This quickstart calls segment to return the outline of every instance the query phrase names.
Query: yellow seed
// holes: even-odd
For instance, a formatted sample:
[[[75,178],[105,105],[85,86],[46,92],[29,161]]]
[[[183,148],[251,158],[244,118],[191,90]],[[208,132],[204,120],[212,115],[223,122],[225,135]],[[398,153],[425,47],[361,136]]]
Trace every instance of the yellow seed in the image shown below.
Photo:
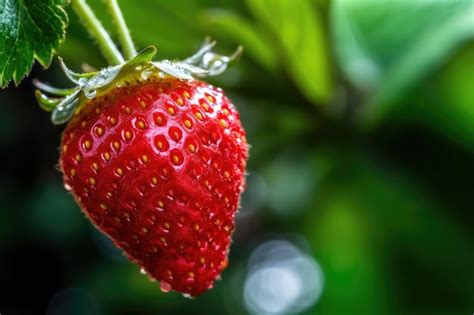
[[[200,262],[203,264],[205,264],[205,260],[206,261],[204,257],[200,257]]]
[[[75,158],[77,162],[81,161],[82,158],[80,154],[76,154]]]
[[[173,155],[173,157],[172,158],[174,163],[176,164],[180,162],[180,160],[178,156],[177,155]]]
[[[91,185],[95,185],[96,183],[96,182],[95,178],[91,177],[90,176],[89,181],[91,184]]]
[[[184,123],[185,127],[190,128],[192,127],[192,125],[191,121],[187,120],[185,120]]]
[[[189,277],[194,278],[195,276],[196,275],[192,272],[189,272],[188,275]]]
[[[158,201],[157,203],[159,208],[164,208],[164,203],[162,201]]]
[[[104,154],[103,152],[103,158],[107,161],[109,161],[111,157],[110,153],[109,152],[105,152]]]
[[[95,113],[98,114],[100,113],[100,109],[99,108],[95,108]]]
[[[84,127],[86,126],[86,122],[84,121],[81,122],[81,127],[85,128]]]
[[[152,181],[151,179],[153,185],[157,185],[158,181],[157,177],[152,177]]]
[[[63,148],[63,152],[66,153],[67,151],[67,147],[68,149],[67,145],[64,145]]]
[[[100,204],[100,208],[104,210],[108,209],[107,208],[105,204]]]
[[[145,130],[145,123],[141,120],[140,119],[137,123],[137,126],[138,128],[143,130],[144,128]]]
[[[170,224],[167,222],[165,222],[164,225],[166,229],[169,229],[170,228]]]
[[[198,231],[199,231],[200,228],[199,224],[195,224],[194,227],[195,230]]]
[[[226,225],[225,227],[224,225],[224,229],[227,233],[228,232],[230,231],[230,227]]]
[[[230,113],[228,109],[223,109],[222,112],[224,115],[228,116]]]
[[[107,192],[106,195],[107,197],[111,198],[112,196],[112,192]]]
[[[101,127],[97,127],[96,130],[96,135],[98,136],[102,136],[104,132],[104,129]]]
[[[115,173],[120,176],[124,175],[123,174],[123,170],[120,168],[116,168]]]
[[[121,146],[120,143],[121,142],[116,141],[112,143],[114,144],[113,145],[114,149],[119,150]]]
[[[198,120],[202,120],[203,118],[202,114],[199,112],[197,112],[194,114],[195,116]]]
[[[142,155],[141,159],[143,163],[147,163],[148,161],[148,156],[146,155]]]
[[[96,170],[98,170],[99,166],[95,161],[93,164],[92,162],[92,168]]]
[[[121,223],[119,222],[121,221],[119,217],[114,217],[114,219],[117,223]]]
[[[125,106],[125,110],[127,114],[130,114],[131,112],[131,108],[127,106],[126,108]]]
[[[209,95],[205,97],[211,102],[214,102],[214,98],[211,96]]]
[[[206,103],[201,103],[201,105],[207,112],[209,109],[209,105]]]
[[[142,230],[144,234],[147,234],[148,233],[148,229],[144,227]]]
[[[212,268],[214,268],[214,263],[212,261],[210,264],[211,269]]]
[[[75,169],[71,169],[70,174],[73,178],[76,174],[76,170]]]
[[[170,107],[169,106],[167,110],[169,114],[174,115],[175,113],[175,112],[174,108]]]
[[[166,238],[164,237],[160,237],[160,240],[164,243],[166,243]]]
[[[139,101],[141,102],[139,103],[141,108],[146,108],[147,104],[143,101]]]
[[[125,137],[128,141],[129,140],[132,138],[132,135],[130,131],[126,131],[125,133]]]
[[[179,106],[183,106],[184,104],[183,100],[180,98],[179,99],[178,98],[176,102]]]
[[[220,121],[220,125],[224,128],[228,127],[228,125],[226,121],[222,119]]]
[[[194,145],[193,144],[189,144],[188,147],[188,148],[191,153],[195,153],[196,151],[196,149]]]
[[[186,99],[190,98],[190,94],[186,91],[184,91],[182,95],[184,96],[182,97],[188,98]]]
[[[158,149],[160,149],[160,151],[163,147],[163,142],[162,141],[158,141],[156,145],[157,145]]]
[[[110,117],[109,122],[110,120],[111,125],[115,125],[116,123],[116,119],[114,117]]]
[[[92,145],[91,141],[87,140],[83,143],[83,145],[84,149],[88,150],[90,149]]]
[[[223,175],[224,175],[225,178],[229,179],[230,177],[230,173],[228,171],[224,171]]]

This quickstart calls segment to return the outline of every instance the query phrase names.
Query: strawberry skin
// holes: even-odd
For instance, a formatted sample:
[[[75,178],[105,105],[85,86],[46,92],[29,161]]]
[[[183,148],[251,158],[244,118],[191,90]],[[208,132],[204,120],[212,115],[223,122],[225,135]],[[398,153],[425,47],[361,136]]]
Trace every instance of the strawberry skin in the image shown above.
[[[162,291],[174,290],[192,296],[197,296],[212,287],[214,282],[227,265],[227,257],[234,228],[234,219],[245,182],[244,174],[248,152],[248,147],[238,112],[221,90],[198,80],[182,81],[172,77],[154,78],[116,88],[90,101],[79,109],[68,124],[62,138],[60,164],[66,187],[95,226],[103,232],[153,279],[159,280]]]

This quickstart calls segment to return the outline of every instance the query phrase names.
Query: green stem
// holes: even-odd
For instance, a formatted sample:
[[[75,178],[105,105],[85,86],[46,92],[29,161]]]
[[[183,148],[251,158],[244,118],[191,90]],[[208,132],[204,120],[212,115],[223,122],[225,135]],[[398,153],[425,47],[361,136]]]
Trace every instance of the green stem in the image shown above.
[[[119,40],[125,55],[127,59],[133,58],[136,54],[136,50],[129,31],[119,6],[116,0],[104,0],[109,10],[109,12],[116,26],[117,32],[119,36]]]
[[[81,18],[83,23],[90,34],[97,42],[104,56],[111,65],[123,63],[124,61],[123,57],[115,45],[107,32],[95,15],[85,0],[72,0],[71,3],[73,8],[77,15]]]

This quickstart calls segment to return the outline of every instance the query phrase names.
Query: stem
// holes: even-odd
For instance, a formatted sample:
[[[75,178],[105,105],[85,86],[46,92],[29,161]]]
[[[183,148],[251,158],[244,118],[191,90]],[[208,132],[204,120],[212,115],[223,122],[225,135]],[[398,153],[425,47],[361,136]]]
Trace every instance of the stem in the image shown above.
[[[117,32],[119,36],[119,40],[125,55],[127,59],[133,58],[136,54],[136,50],[128,28],[126,24],[123,16],[119,6],[117,0],[104,0],[109,10],[109,12],[116,26]]]
[[[123,57],[115,45],[107,32],[95,15],[92,10],[87,3],[83,0],[72,0],[71,3],[73,8],[77,15],[81,18],[84,25],[90,34],[97,42],[104,56],[111,65],[123,63],[124,61]]]

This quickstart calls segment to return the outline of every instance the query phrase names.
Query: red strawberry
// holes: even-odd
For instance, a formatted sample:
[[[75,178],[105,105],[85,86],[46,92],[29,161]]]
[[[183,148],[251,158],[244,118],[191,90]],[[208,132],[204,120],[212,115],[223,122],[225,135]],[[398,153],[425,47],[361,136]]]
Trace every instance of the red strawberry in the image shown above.
[[[239,119],[239,114],[221,90],[198,80],[182,81],[172,77],[160,78],[155,77],[122,87],[116,87],[82,105],[68,124],[62,139],[60,165],[65,184],[88,217],[103,232],[153,279],[160,280],[162,291],[174,290],[193,296],[197,296],[213,286],[214,282],[226,266],[231,237],[234,227],[234,219],[244,184],[244,173],[248,152],[245,134]]]

